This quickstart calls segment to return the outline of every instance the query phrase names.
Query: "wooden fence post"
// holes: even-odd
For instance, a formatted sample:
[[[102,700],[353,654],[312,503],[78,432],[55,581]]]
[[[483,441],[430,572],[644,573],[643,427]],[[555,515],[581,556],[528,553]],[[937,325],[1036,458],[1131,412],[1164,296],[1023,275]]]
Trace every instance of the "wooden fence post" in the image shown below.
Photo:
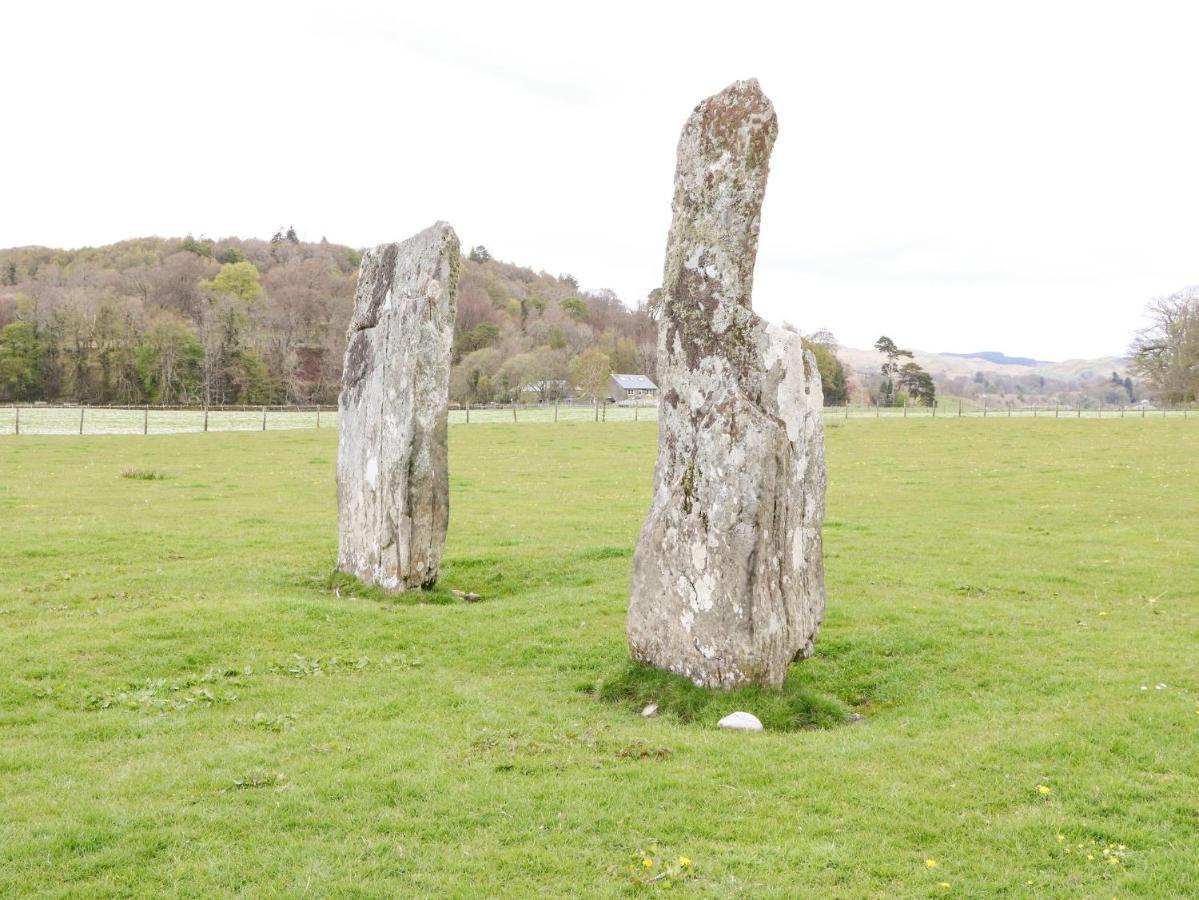
[[[465,421],[468,425],[470,421],[470,410],[469,401],[465,405],[465,417],[466,415]]]
[[[316,428],[320,429],[321,425],[320,419],[321,411],[319,403],[316,409]]]
[[[554,423],[558,422],[559,398],[555,396],[554,401]]]
[[[262,406],[262,431],[266,432],[267,424],[267,410],[266,406]]]
[[[83,435],[84,419],[84,414],[86,409],[85,405],[80,408],[79,435]]]
[[[144,406],[143,429],[143,435],[148,435],[148,405]]]
[[[513,401],[512,408],[512,414],[514,423],[518,422],[517,416],[516,403],[517,402]]]
[[[639,418],[639,404],[635,403],[634,406],[634,421],[637,422]]]
[[[209,410],[206,404],[204,408],[203,430],[206,434],[208,430],[208,416]]]
[[[988,411],[987,400],[988,399],[984,398],[983,413],[983,417],[986,418]]]
[[[15,409],[16,413],[15,420],[15,434],[18,435],[20,434],[20,408],[18,404]]]
[[[963,401],[959,400],[958,415],[959,418],[962,417],[962,402]]]

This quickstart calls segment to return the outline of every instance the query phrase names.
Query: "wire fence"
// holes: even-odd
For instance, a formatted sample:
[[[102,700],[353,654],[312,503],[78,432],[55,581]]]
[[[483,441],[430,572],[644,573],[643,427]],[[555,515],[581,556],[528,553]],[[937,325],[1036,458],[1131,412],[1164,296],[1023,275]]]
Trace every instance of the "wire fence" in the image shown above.
[[[45,435],[168,434],[200,432],[261,431],[337,427],[337,407],[297,406],[253,407],[249,406],[198,407],[49,405],[48,404],[0,406],[0,435]]]
[[[192,407],[14,404],[0,407],[0,435],[72,435],[159,434],[268,431],[338,427],[338,414],[335,406],[248,406]],[[1041,406],[974,404],[953,401],[932,406],[882,407],[870,405],[824,407],[823,412],[826,421],[938,418],[1158,419],[1163,418],[1199,418],[1199,408],[1195,404],[1155,406],[1147,404],[1124,406]],[[595,404],[584,401],[561,401],[536,404],[494,404],[476,407],[452,406],[449,412],[450,425],[498,423],[653,422],[659,417],[656,404]]]
[[[823,407],[824,419],[847,419],[968,418],[1041,418],[1064,419],[1164,418],[1190,418],[1199,416],[1199,407],[1195,404],[1163,404],[1103,405],[1090,406],[1078,404],[1028,405],[1009,403],[972,403],[964,401],[939,402],[932,406],[907,406],[881,407],[876,405]]]

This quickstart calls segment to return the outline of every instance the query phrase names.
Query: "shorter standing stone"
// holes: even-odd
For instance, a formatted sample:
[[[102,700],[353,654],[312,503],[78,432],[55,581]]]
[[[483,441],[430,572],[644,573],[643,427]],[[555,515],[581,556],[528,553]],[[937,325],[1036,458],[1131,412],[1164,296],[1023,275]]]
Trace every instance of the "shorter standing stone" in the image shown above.
[[[339,526],[338,568],[366,583],[397,591],[430,586],[437,580],[448,524],[449,511],[447,453],[448,393],[460,245],[452,227],[442,221],[403,242],[381,245],[363,255],[353,315],[348,330],[339,407],[340,428],[337,467]]]

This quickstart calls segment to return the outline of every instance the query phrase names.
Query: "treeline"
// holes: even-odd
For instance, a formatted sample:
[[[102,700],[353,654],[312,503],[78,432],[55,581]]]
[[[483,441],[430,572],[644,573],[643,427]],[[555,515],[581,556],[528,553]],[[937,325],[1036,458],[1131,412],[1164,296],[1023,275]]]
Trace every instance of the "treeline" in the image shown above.
[[[581,291],[577,280],[569,275],[556,276],[495,260],[484,246],[476,246],[464,257],[458,291],[454,359],[450,387],[452,401],[471,405],[517,400],[550,400],[576,393],[598,396],[606,392],[607,372],[654,374],[656,355],[655,295],[630,308],[611,290]]]
[[[1074,379],[1049,378],[1035,374],[1009,375],[1002,373],[978,371],[971,376],[942,376],[937,383],[945,393],[981,404],[984,398],[1001,405],[1029,406],[1061,404],[1089,408],[1104,406],[1113,407],[1132,404],[1141,400],[1137,385],[1130,376],[1114,372],[1084,372]]]
[[[35,247],[0,250],[0,401],[66,401],[96,404],[256,404],[336,402],[347,326],[361,253],[341,244],[302,241],[293,229],[280,229],[271,240],[146,238],[72,251]],[[583,291],[572,275],[553,275],[494,260],[484,247],[475,247],[462,259],[451,383],[453,401],[476,404],[606,393],[607,372],[655,374],[657,290],[632,309],[610,290]],[[828,402],[844,402],[849,388],[831,336],[821,332],[806,339],[817,357]]]
[[[116,403],[235,403],[326,402],[337,393],[344,333],[361,257],[354,249],[325,242],[305,243],[291,229],[269,241],[147,238],[73,251],[38,248],[0,250],[0,399]]]
[[[347,326],[361,254],[347,245],[302,241],[293,229],[280,229],[270,241],[229,238],[140,239],[73,251],[38,248],[0,250],[0,401],[68,401],[99,404],[254,404],[336,402]],[[583,292],[573,277],[551,275],[493,260],[484,248],[476,248],[461,266],[452,381],[457,399],[475,403],[510,399],[533,385],[549,386],[570,378],[571,362],[586,350],[597,350],[614,371],[641,372],[653,367],[655,326],[644,309],[630,310],[610,291]]]

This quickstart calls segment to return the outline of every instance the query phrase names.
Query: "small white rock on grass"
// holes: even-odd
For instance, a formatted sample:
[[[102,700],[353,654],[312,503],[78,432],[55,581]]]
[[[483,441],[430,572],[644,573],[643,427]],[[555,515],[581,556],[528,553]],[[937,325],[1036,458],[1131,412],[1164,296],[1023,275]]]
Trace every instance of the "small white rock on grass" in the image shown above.
[[[756,731],[763,731],[763,725],[757,717],[747,712],[736,711],[723,718],[717,723],[718,727],[735,730]]]

